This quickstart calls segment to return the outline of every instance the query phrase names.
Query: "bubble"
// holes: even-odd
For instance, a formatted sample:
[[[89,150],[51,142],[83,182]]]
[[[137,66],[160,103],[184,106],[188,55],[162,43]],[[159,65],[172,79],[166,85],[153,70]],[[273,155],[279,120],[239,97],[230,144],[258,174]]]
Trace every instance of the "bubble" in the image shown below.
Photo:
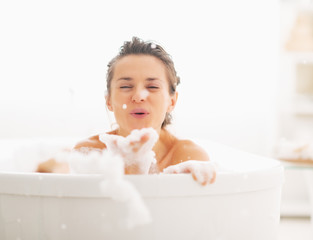
[[[152,43],[151,46],[152,49],[155,49],[156,48],[156,44]]]
[[[140,94],[141,98],[145,98],[144,99],[148,97],[149,93],[147,90],[143,90]]]
[[[66,230],[67,229],[67,225],[65,224],[61,224],[61,228],[62,230]]]
[[[127,109],[127,105],[125,104],[123,104],[122,107],[123,109]]]

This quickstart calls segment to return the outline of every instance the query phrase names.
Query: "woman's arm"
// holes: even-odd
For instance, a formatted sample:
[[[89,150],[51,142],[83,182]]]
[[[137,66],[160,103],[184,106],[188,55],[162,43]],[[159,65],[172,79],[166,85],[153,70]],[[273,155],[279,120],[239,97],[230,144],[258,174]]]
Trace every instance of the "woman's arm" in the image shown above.
[[[201,184],[204,185],[215,182],[216,177],[216,173],[214,165],[209,161],[209,157],[205,150],[196,144],[191,141],[187,140],[180,140],[176,145],[172,157],[171,165],[163,170],[164,173],[191,173],[193,178]]]
[[[38,164],[36,172],[47,173],[69,173],[69,168],[68,163],[64,162],[59,162],[57,161],[53,158],[51,158]],[[86,140],[82,141],[75,145],[74,150],[80,151],[86,153],[93,150],[98,149],[102,149],[106,148],[105,144],[100,141],[99,142],[99,137],[98,135],[90,137]]]
[[[99,139],[99,135],[96,135],[91,137],[86,140],[80,142],[75,145],[74,150],[83,151],[83,152],[97,149],[100,150],[105,149],[106,147],[106,145],[102,142]]]
[[[174,151],[173,152],[171,165],[177,164],[183,162],[190,160],[209,161],[209,157],[206,151],[201,147],[190,140],[178,140],[174,147]]]

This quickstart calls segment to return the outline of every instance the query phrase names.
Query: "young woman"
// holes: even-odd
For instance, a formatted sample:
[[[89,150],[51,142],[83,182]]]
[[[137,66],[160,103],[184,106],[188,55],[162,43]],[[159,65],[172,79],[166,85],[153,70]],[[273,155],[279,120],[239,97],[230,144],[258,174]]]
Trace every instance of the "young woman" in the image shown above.
[[[203,185],[214,182],[216,174],[207,154],[203,149],[191,141],[178,139],[167,130],[166,126],[171,123],[171,114],[176,104],[178,96],[176,86],[181,82],[175,70],[173,61],[167,52],[160,46],[150,42],[145,42],[135,37],[131,41],[125,42],[117,56],[108,64],[107,81],[107,89],[106,102],[108,109],[114,113],[118,128],[108,133],[108,134],[126,137],[135,129],[152,128],[158,133],[159,137],[153,149],[157,163],[157,171],[168,173],[192,173],[193,177]],[[106,145],[99,139],[99,135],[96,135],[83,142],[78,143],[75,147],[76,150],[83,150],[106,149]],[[136,152],[148,139],[150,135],[144,135],[139,141],[130,143]],[[125,167],[125,174],[141,174],[139,167],[135,165]]]

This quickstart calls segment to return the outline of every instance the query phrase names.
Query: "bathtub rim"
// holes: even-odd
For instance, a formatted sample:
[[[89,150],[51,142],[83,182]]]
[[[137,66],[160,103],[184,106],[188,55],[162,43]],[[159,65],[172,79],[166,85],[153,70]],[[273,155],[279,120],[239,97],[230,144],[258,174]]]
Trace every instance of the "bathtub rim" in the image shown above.
[[[190,174],[163,174],[141,175],[125,175],[124,179],[132,183],[139,192],[142,197],[183,197],[231,194],[238,194],[250,192],[260,191],[273,188],[281,188],[284,181],[284,169],[282,165],[278,165],[266,170],[243,172],[217,172],[216,182],[206,186],[202,186],[194,180]],[[4,183],[0,185],[0,196],[4,194],[30,196],[53,197],[106,198],[110,196],[100,191],[99,183],[104,179],[102,175],[96,174],[58,174],[36,173],[6,172],[0,172],[0,182]]]

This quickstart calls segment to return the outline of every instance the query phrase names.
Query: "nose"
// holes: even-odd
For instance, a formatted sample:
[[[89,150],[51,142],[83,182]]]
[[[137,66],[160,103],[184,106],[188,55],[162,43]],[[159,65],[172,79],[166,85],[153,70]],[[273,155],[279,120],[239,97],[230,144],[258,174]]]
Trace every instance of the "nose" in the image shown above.
[[[146,99],[149,93],[146,89],[144,89],[138,88],[140,89],[136,89],[132,97],[132,101],[136,103],[144,102]]]

